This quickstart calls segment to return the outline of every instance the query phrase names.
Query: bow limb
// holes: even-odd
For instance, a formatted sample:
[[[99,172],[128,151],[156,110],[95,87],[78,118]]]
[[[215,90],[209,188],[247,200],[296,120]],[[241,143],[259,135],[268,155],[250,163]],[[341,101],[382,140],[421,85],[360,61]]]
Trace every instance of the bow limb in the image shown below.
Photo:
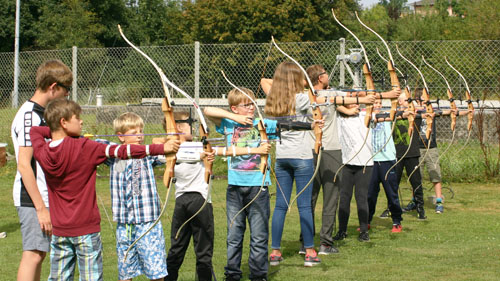
[[[457,72],[463,81],[466,88],[465,94],[466,100],[468,104],[468,125],[467,123],[468,136],[466,141],[464,145],[458,150],[456,154],[459,154],[466,146],[470,138],[472,131],[472,124],[474,116],[474,107],[473,107],[471,95],[469,87],[467,82],[464,77],[454,66],[450,64],[446,57],[445,56],[445,60],[448,65],[456,72]]]
[[[299,68],[304,74],[309,87],[308,95],[310,103],[312,107],[313,119],[316,121],[323,120],[322,114],[317,102],[317,94],[311,81],[307,73],[303,67],[294,59],[289,55],[282,50],[276,43],[273,36],[272,38],[272,42],[275,47],[285,56],[298,66]],[[319,165],[321,158],[322,150],[322,140],[323,132],[318,123],[317,122],[314,125],[315,143],[314,150],[318,157],[315,170],[312,177],[309,181],[304,187],[290,202],[289,206],[288,211],[290,211],[294,201],[305,191],[307,187],[311,185],[319,170]]]
[[[380,39],[386,48],[387,52],[389,56],[389,59],[385,60],[387,63],[387,68],[390,76],[391,84],[392,89],[396,89],[400,90],[401,88],[400,84],[399,79],[396,72],[397,68],[395,66],[391,51],[386,41],[376,32],[361,21],[357,12],[355,12],[356,17],[359,23],[364,27],[370,31]],[[393,121],[391,132],[391,136],[394,130],[396,122],[395,121],[396,111],[398,103],[397,97],[390,100],[391,101],[390,120]],[[390,138],[388,138],[383,146],[374,154],[371,156],[373,157],[382,151],[389,142]],[[412,125],[408,127],[413,129],[413,120],[411,121]],[[370,159],[365,163],[365,168],[367,164],[371,159]],[[409,133],[412,131],[409,129]]]
[[[179,140],[179,137],[173,114],[173,100],[171,99],[169,90],[165,81],[168,80],[159,66],[147,55],[127,39],[119,24],[118,27],[121,37],[135,50],[148,60],[154,67],[160,76],[162,81],[162,86],[165,96],[162,102],[162,110],[165,116],[167,133],[175,133],[172,137],[174,139]],[[126,260],[129,252],[137,242],[153,229],[159,222],[165,210],[168,203],[171,187],[175,182],[174,170],[176,159],[175,153],[170,155],[166,156],[166,167],[163,179],[164,184],[167,189],[165,202],[158,217],[151,226],[130,245],[124,255],[124,261]]]
[[[268,142],[268,138],[265,126],[263,117],[257,103],[253,98],[240,88],[234,84],[228,79],[223,70],[220,70],[224,78],[230,85],[248,98],[254,105],[257,111],[259,117],[258,128],[260,138],[262,142]],[[263,190],[265,190],[264,186],[267,172],[268,168],[268,154],[262,154],[260,158],[261,163],[260,164],[260,170],[262,174],[262,182],[258,192],[244,207],[239,210],[231,220],[229,227],[231,228],[236,218],[258,198]]]
[[[411,97],[411,92],[406,80],[405,78],[405,87],[404,91],[405,95],[408,99],[409,107],[410,110],[413,109],[412,111],[415,112]],[[372,155],[365,163],[363,170],[363,173],[365,173],[366,167],[369,162],[386,147],[391,138],[389,136],[383,146],[374,153]],[[409,123],[409,127],[408,134],[411,136],[414,121],[414,117],[415,116],[411,115],[408,117]],[[376,48],[377,53],[381,59],[387,63],[389,63],[389,60],[385,59],[381,54],[378,48]],[[394,119],[393,122],[391,129],[391,133],[390,135],[392,136],[396,123]],[[394,67],[396,71],[398,71],[402,78],[404,76],[402,73],[398,68]],[[397,163],[389,170],[389,171],[394,167],[395,167]],[[407,151],[405,154],[406,155]]]
[[[445,76],[439,71],[425,60],[424,56],[422,56],[422,59],[425,64],[441,76],[444,80],[447,86],[447,93],[448,99],[450,103],[451,112],[450,115],[451,121],[452,139],[450,143],[441,155],[440,154],[434,163],[435,167],[439,164],[439,160],[449,149],[452,145],[455,137],[455,133],[456,121],[458,113],[456,104],[453,95],[452,90]],[[454,113],[457,112],[456,114]]]
[[[364,55],[365,62],[362,68],[364,77],[366,83],[367,95],[375,94],[375,89],[374,82],[372,76],[371,68],[369,60],[364,46],[357,36],[350,30],[339,21],[336,16],[332,8],[332,15],[336,22],[353,36],[360,46]],[[334,179],[335,183],[337,176],[341,170],[359,154],[362,150],[367,141],[369,135],[370,129],[370,124],[373,110],[373,106],[374,105],[370,104],[366,106],[366,114],[365,118],[364,123],[367,128],[367,131],[363,143],[358,151],[354,155],[354,156],[345,163],[339,167],[335,174]],[[370,161],[368,159],[367,163]]]
[[[387,67],[390,75],[391,85],[393,89],[401,89],[400,84],[395,68],[395,66],[391,51],[387,43],[379,34],[362,22],[358,15],[357,10],[355,13],[357,19],[360,23],[360,24],[366,28],[378,37],[383,43],[387,50],[389,57],[389,59],[387,63]],[[391,98],[391,103],[390,120],[394,120],[398,103],[397,98],[393,98],[392,100]]]
[[[399,55],[414,68],[419,74],[424,84],[424,89],[423,87],[421,98],[425,105],[426,111],[426,133],[425,131],[427,141],[426,151],[424,155],[421,159],[419,163],[410,174],[408,177],[408,182],[411,177],[423,163],[428,152],[430,147],[432,128],[434,112],[430,99],[428,88],[424,77],[421,71],[412,62],[402,55],[397,44],[396,48]]]
[[[459,75],[464,83],[466,89],[465,93],[466,101],[468,104],[468,119],[467,130],[470,132],[472,128],[472,124],[474,115],[474,108],[472,103],[471,92],[467,82],[465,78],[454,66],[450,64],[446,57],[445,56],[445,60],[448,65]]]
[[[356,35],[339,21],[336,16],[332,8],[332,14],[336,22],[353,36],[360,46],[362,50],[365,60],[365,62],[362,68],[364,77],[366,82],[367,95],[371,95],[375,94],[375,87],[370,64],[366,51],[362,43]],[[368,129],[371,120],[373,108],[373,104],[367,104],[366,107],[365,125]]]

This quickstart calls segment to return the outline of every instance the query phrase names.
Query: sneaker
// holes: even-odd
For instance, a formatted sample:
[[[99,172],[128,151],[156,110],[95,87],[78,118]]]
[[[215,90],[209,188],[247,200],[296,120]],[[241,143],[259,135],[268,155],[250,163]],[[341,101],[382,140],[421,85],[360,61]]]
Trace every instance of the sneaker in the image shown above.
[[[389,209],[385,209],[381,214],[379,217],[379,218],[384,219],[386,219],[390,217],[391,215]]]
[[[427,218],[425,214],[425,210],[422,208],[418,208],[417,211],[418,215],[418,219],[421,220],[426,220]]]
[[[367,231],[363,231],[362,233],[361,231],[358,237],[358,241],[363,242],[369,242],[370,240],[369,235]]]
[[[281,255],[277,256],[279,255],[273,255],[271,254],[269,258],[270,265],[273,266],[278,266],[283,260],[282,256]]]
[[[444,208],[442,204],[443,203],[438,203],[435,208],[435,212],[438,214],[442,214],[444,212]]]
[[[303,244],[302,244],[298,252],[300,255],[305,255],[306,253],[305,249]]]
[[[404,213],[405,212],[409,212],[413,210],[416,210],[417,207],[415,202],[412,200],[407,206],[402,209]]]
[[[357,230],[359,233],[361,231],[360,227],[358,227]],[[369,223],[367,229],[370,230],[370,225]]]
[[[328,255],[334,253],[339,253],[339,250],[333,246],[330,246],[321,244],[318,253],[318,255]]]
[[[315,251],[315,256],[306,255],[305,257],[304,266],[307,267],[311,267],[317,265],[318,265],[322,262],[321,261]]]
[[[401,224],[393,224],[393,226],[391,232],[394,233],[398,233],[402,232],[402,228]]]
[[[347,237],[347,233],[342,231],[338,231],[336,235],[333,238],[333,240],[337,241],[342,240],[343,240]]]

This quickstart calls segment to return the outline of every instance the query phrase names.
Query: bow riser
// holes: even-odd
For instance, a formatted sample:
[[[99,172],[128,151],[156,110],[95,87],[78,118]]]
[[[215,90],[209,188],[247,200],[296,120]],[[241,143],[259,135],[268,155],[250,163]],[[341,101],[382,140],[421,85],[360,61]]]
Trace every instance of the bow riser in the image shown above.
[[[456,122],[457,116],[455,113],[452,113],[457,110],[457,107],[454,101],[450,101],[450,107],[452,111],[451,115],[450,113],[451,123],[451,130],[454,131],[456,126]],[[449,100],[453,100],[453,95],[450,89],[447,89],[447,94],[449,98]]]
[[[474,109],[471,98],[471,94],[470,94],[469,90],[466,90],[465,95],[467,100],[469,113],[468,114],[468,122],[467,129],[469,132],[472,128],[472,124],[474,115]]]
[[[263,120],[261,119],[258,124],[258,128],[260,136],[261,142],[266,143],[268,142],[268,139],[266,130]],[[264,176],[265,178],[267,168],[268,166],[268,156],[266,155],[262,155],[261,157],[260,170]]]
[[[406,86],[404,90],[406,97],[410,99],[410,101],[408,104],[408,110],[411,112],[415,113],[415,107],[412,100],[411,99],[412,96],[410,90],[408,86]],[[409,136],[412,136],[413,133],[415,116],[413,114],[409,114],[407,120],[408,118],[409,123],[408,132]]]
[[[166,129],[167,133],[178,133],[173,114],[173,109],[170,105],[169,100],[168,102],[166,97],[162,102],[162,111],[164,114],[166,122]],[[172,155],[166,157],[166,167],[163,180],[165,187],[169,188],[170,179],[174,177],[174,170],[176,159],[175,153]],[[176,135],[171,137],[178,140],[180,136]]]
[[[322,138],[323,132],[321,128],[317,125],[315,125],[314,128],[314,132],[316,140],[314,148],[316,154],[319,154],[319,152],[322,146]],[[322,120],[322,115],[321,110],[318,106],[312,109],[312,116],[314,120]],[[316,97],[310,89],[308,92],[309,99],[311,102],[311,104],[317,104],[316,99]]]
[[[432,107],[432,105],[429,101],[430,99],[427,88],[424,88],[422,91],[422,98],[425,104],[426,109],[426,113],[433,113],[434,111]],[[433,117],[431,116],[427,116],[426,119],[426,126],[427,124],[426,131],[426,138],[429,139],[432,132]]]
[[[208,133],[204,126],[200,123],[199,130],[199,134],[202,140],[203,146],[203,150],[206,152],[212,152],[212,148],[209,142],[207,141],[208,137]],[[205,170],[205,174],[204,178],[206,183],[209,184],[211,180],[212,174],[212,169],[213,163],[210,163],[206,157],[205,156],[204,163]]]
[[[396,72],[395,68],[391,60],[388,60],[387,66],[390,76],[391,83],[391,87],[394,89],[401,89],[399,79]],[[398,103],[397,99],[391,99],[391,103],[390,120],[394,120]]]
[[[367,91],[367,95],[371,95],[375,93],[375,92],[371,90],[375,90],[375,87],[371,71],[366,63],[363,66],[363,74],[365,78]],[[369,127],[373,110],[373,104],[368,104],[370,105],[366,105],[366,114],[364,122],[366,127]]]

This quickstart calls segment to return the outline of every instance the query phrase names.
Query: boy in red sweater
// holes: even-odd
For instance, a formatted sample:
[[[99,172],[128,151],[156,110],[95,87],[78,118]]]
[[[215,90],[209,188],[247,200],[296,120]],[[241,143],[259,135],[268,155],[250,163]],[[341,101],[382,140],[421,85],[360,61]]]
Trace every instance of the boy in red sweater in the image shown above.
[[[50,257],[51,265],[49,280],[72,280],[77,260],[79,265],[80,280],[103,280],[102,257],[102,247],[100,235],[100,216],[96,201],[96,167],[110,157],[123,159],[134,158],[142,158],[148,155],[158,155],[176,153],[179,147],[179,142],[172,140],[164,144],[154,145],[109,145],[101,144],[86,138],[79,138],[83,121],[80,118],[81,108],[77,103],[64,99],[53,100],[47,107],[44,116],[49,127],[33,127],[30,132],[35,158],[40,164],[45,174],[51,207],[50,215],[53,227],[53,232]],[[53,139],[49,142],[45,142],[49,138]]]

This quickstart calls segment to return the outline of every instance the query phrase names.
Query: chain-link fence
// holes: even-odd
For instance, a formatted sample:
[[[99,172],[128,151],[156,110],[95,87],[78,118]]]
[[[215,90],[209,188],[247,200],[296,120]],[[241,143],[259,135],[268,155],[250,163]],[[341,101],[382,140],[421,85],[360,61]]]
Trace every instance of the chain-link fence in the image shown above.
[[[152,124],[149,130],[160,132],[161,109],[156,99],[164,96],[159,77],[152,65],[132,48],[109,48],[87,49],[73,47],[74,49],[20,52],[19,94],[17,100],[13,100],[13,75],[14,53],[0,53],[0,109],[4,114],[4,121],[0,127],[0,142],[10,143],[10,125],[16,111],[12,104],[20,105],[33,95],[35,84],[35,73],[38,66],[47,59],[60,59],[76,73],[74,86],[70,97],[84,106],[86,117],[84,127],[87,132],[109,130],[113,119],[119,114],[126,111],[136,111]],[[221,75],[222,69],[234,84],[254,90],[262,103],[265,96],[259,89],[259,82],[262,77],[272,78],[275,67],[286,58],[269,44],[196,44],[152,47],[141,47],[162,69],[171,81],[190,95],[197,98],[201,106],[212,105],[222,106],[226,104],[225,95],[231,88]],[[445,81],[435,72],[423,64],[421,56],[425,56],[426,60],[443,73],[454,91],[456,100],[464,99],[465,88],[460,78],[445,62],[444,56],[466,77],[474,99],[496,101],[500,96],[500,41],[421,41],[417,42],[390,42],[389,46],[396,65],[405,74],[408,85],[413,89],[422,88],[423,84],[418,73],[400,58],[396,51],[396,43],[404,55],[421,69],[426,80],[432,99],[447,99]],[[350,88],[354,81],[349,70],[356,76],[363,61],[357,62],[348,56],[357,52],[358,42],[342,40],[335,41],[292,43],[279,43],[280,47],[303,65],[322,64],[331,74],[331,87]],[[366,49],[377,88],[385,90],[390,89],[387,65],[376,52],[376,48],[387,58],[387,50],[381,42],[363,42]],[[448,117],[436,121],[440,140],[451,140]],[[464,140],[467,135],[465,118],[459,118],[456,138]],[[179,94],[173,94],[174,101],[179,105],[189,106]],[[466,107],[466,103],[458,101],[459,106]],[[440,104],[446,106],[446,100]]]

